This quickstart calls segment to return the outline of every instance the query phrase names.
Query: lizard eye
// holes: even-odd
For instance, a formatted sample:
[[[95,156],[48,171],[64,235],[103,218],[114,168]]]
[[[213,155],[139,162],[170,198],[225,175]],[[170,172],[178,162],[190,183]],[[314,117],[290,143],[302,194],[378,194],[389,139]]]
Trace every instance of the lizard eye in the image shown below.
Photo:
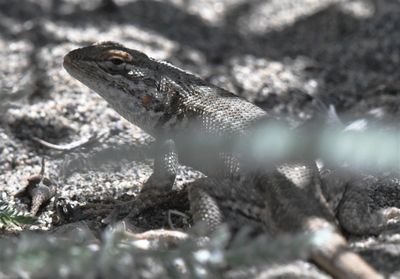
[[[133,62],[133,58],[131,54],[125,51],[121,50],[114,49],[110,49],[100,54],[98,58],[99,60],[98,64],[102,69],[110,74],[115,75],[120,75],[125,73],[129,70],[127,68],[129,64]]]
[[[110,61],[115,65],[120,65],[125,62],[120,58],[114,58],[116,57],[110,59]]]

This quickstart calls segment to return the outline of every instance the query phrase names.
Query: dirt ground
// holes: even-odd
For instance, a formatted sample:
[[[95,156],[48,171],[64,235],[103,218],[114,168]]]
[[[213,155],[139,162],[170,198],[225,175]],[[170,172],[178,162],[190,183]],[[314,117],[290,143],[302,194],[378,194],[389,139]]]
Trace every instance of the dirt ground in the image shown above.
[[[349,121],[364,117],[393,120],[398,118],[400,98],[400,2],[396,0],[357,1],[323,0],[170,0],[160,1],[150,0],[90,1],[68,0],[0,0],[0,201],[22,211],[29,211],[27,200],[14,197],[16,193],[25,186],[27,177],[39,173],[43,156],[46,162],[45,173],[57,182],[57,199],[61,198],[74,205],[133,197],[152,172],[151,148],[152,138],[137,127],[124,120],[97,95],[69,76],[62,67],[63,56],[72,49],[99,41],[115,41],[144,52],[155,58],[166,60],[236,94],[244,97],[265,109],[283,117],[294,123],[301,123],[313,117],[317,110],[312,100],[319,97],[324,103],[334,105],[342,119]],[[400,278],[400,233],[395,231],[378,236],[350,239],[352,247],[377,269],[389,278]],[[262,278],[330,278],[326,274],[304,261],[296,261],[280,267],[279,273],[266,275]],[[66,152],[49,149],[35,141],[35,137],[56,144],[67,144],[101,132],[109,136],[80,149]],[[38,225],[28,226],[26,230],[52,230],[55,215],[53,198],[50,203],[38,212]],[[165,208],[159,212],[152,212],[137,223],[144,228],[167,226]],[[201,175],[183,166],[179,171],[177,188]],[[90,216],[98,221],[100,217]]]

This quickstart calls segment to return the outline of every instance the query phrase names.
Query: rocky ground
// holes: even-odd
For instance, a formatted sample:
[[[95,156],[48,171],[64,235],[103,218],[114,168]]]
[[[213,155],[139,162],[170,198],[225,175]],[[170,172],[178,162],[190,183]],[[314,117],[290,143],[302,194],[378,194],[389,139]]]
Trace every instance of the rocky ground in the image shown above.
[[[43,156],[46,162],[45,173],[57,183],[57,197],[38,212],[38,223],[23,230],[51,230],[55,223],[54,201],[60,198],[80,207],[87,202],[98,202],[133,197],[150,174],[152,166],[150,145],[153,139],[138,128],[122,119],[101,98],[68,75],[62,67],[63,56],[72,49],[99,41],[116,41],[145,52],[150,56],[169,61],[243,97],[270,111],[295,123],[301,123],[313,117],[317,110],[313,101],[317,97],[327,104],[333,104],[343,119],[350,120],[365,117],[392,119],[399,114],[400,73],[398,67],[400,60],[400,2],[396,0],[357,1],[323,0],[219,0],[169,0],[164,1],[126,0],[117,1],[41,0],[0,0],[0,201],[22,212],[29,211],[27,199],[16,198],[15,194],[25,186],[27,177],[39,173]],[[390,278],[400,278],[400,233],[389,232],[380,236],[352,240],[352,248],[359,252],[377,269]],[[262,278],[328,278],[326,274],[304,261],[295,261],[265,270]],[[86,137],[102,133],[108,135],[80,149],[64,152],[47,148],[36,142],[35,137],[60,145],[78,141]],[[159,210],[137,222],[142,228],[168,227],[167,210]],[[200,174],[182,166],[177,184],[180,187]],[[100,221],[96,216],[90,216],[91,220]]]

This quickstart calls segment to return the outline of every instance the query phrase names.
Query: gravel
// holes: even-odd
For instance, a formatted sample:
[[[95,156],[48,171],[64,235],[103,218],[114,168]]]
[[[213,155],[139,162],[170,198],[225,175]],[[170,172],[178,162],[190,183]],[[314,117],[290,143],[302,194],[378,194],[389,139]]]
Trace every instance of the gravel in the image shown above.
[[[60,197],[82,205],[91,200],[118,199],[126,194],[134,196],[151,173],[152,162],[149,149],[153,138],[121,118],[101,98],[68,75],[62,67],[62,58],[70,50],[93,42],[113,40],[145,52],[150,56],[167,60],[241,96],[274,113],[299,124],[313,117],[317,110],[313,101],[317,98],[335,106],[340,115],[346,115],[346,121],[366,116],[386,120],[397,116],[400,90],[398,65],[400,61],[400,2],[393,0],[378,1],[302,0],[247,1],[243,0],[176,0],[162,1],[126,0],[112,1],[40,0],[0,0],[0,201],[23,211],[29,211],[29,206],[13,195],[25,185],[27,176],[39,173],[41,157],[46,157],[46,174],[58,181]],[[399,278],[400,243],[396,232],[371,239],[355,239],[351,242],[371,264],[391,278]],[[89,147],[69,154],[47,149],[33,140],[34,136],[56,144],[65,144],[102,131],[109,132],[113,135]],[[52,201],[39,216],[39,224],[26,229],[48,230],[52,227],[54,210]],[[264,278],[271,278],[294,269],[314,274],[304,261],[281,267]],[[183,166],[180,170],[177,188],[201,175]]]

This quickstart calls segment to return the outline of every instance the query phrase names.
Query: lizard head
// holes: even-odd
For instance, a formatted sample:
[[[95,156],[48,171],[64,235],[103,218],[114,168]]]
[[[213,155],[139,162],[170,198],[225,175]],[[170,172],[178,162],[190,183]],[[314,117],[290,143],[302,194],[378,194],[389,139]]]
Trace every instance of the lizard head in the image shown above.
[[[77,49],[70,52],[64,57],[64,67],[68,73],[106,99],[111,106],[125,118],[147,131],[151,133],[150,129],[158,123],[168,109],[171,97],[171,92],[167,92],[163,90],[162,75],[158,69],[159,63],[140,51],[126,48],[120,44],[112,42],[101,43]]]

